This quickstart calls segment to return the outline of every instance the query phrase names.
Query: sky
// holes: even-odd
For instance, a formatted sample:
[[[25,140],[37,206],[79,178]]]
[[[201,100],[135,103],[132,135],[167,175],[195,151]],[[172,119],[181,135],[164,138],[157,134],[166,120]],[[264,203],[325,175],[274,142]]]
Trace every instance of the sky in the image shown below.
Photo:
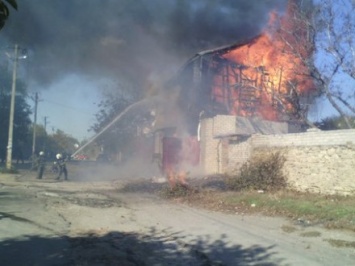
[[[123,87],[136,89],[143,92],[155,82],[159,83],[172,77],[187,60],[199,51],[233,43],[257,35],[266,24],[270,10],[282,11],[285,7],[285,0],[268,0],[262,1],[236,0],[196,0],[192,1],[182,0],[123,0],[119,1],[111,0],[100,1],[96,0],[73,0],[69,1],[57,0],[46,1],[40,0],[18,0],[18,12],[10,8],[10,16],[5,26],[0,33],[0,47],[12,46],[16,43],[28,52],[28,59],[19,62],[27,73],[28,92],[32,96],[36,91],[41,95],[38,107],[38,123],[44,124],[44,117],[48,117],[47,131],[60,129],[80,140],[91,137],[94,132],[87,132],[93,123],[97,105],[101,98],[102,87],[106,86],[102,80],[108,81],[112,84],[117,84],[117,91]]]
[[[89,139],[93,133],[92,131],[88,131],[89,127],[95,123],[95,114],[99,111],[96,103],[100,100],[100,95],[97,89],[98,84],[93,83],[81,78],[76,75],[68,75],[54,84],[47,89],[40,90],[39,95],[39,99],[37,111],[37,122],[40,124],[46,125],[47,132],[53,133],[58,129],[62,130],[66,133],[80,140]]]

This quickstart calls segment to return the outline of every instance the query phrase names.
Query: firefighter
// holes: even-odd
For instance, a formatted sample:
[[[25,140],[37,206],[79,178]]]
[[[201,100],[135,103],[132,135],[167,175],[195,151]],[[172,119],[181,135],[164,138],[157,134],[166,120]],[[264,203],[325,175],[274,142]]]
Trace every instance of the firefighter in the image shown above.
[[[64,174],[64,179],[67,180],[68,180],[68,172],[66,166],[66,162],[65,158],[63,158],[62,154],[59,154],[59,152],[56,156],[56,161],[59,168],[59,173],[57,178],[55,179],[58,180],[60,179],[62,174]]]
[[[39,157],[37,159],[37,179],[42,179],[45,167],[46,162],[45,161],[45,153],[42,151],[39,152]]]

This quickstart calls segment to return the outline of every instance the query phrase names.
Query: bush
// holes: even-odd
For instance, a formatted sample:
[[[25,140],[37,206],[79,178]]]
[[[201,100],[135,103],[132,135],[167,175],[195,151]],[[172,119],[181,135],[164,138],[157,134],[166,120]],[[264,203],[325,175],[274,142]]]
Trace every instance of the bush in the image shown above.
[[[229,189],[234,190],[255,190],[274,191],[279,190],[285,188],[287,184],[286,179],[282,171],[283,166],[286,160],[284,156],[280,152],[276,152],[268,155],[259,156],[251,158],[251,160],[241,166],[240,173],[235,176],[227,177],[226,184]]]

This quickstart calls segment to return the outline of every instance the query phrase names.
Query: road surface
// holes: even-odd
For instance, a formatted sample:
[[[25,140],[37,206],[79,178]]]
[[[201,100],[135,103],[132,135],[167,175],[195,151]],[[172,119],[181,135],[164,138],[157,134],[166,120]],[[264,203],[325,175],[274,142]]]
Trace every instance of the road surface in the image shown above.
[[[0,265],[224,265],[355,265],[355,250],[351,248],[339,248],[331,246],[327,239],[355,240],[354,232],[329,231],[314,226],[296,225],[284,219],[259,216],[246,216],[213,212],[167,201],[148,191],[143,188],[132,191],[125,189],[125,182],[117,177],[106,181],[82,181],[56,182],[50,177],[40,181],[36,180],[33,173],[27,172],[19,176],[0,175]],[[290,233],[284,228],[295,228]]]

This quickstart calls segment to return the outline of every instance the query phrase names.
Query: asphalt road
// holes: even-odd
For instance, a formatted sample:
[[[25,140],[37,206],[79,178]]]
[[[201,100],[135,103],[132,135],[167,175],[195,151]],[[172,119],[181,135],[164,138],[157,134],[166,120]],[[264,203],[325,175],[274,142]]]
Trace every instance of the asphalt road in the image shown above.
[[[351,248],[339,248],[331,246],[327,239],[355,240],[355,234],[351,232],[329,231],[319,227],[293,224],[285,219],[259,216],[245,216],[233,214],[225,214],[198,209],[188,206],[163,200],[144,187],[139,187],[134,190],[125,189],[126,179],[122,180],[111,171],[105,172],[105,177],[94,181],[93,176],[100,177],[100,173],[90,170],[91,178],[83,179],[85,172],[77,169],[69,182],[55,182],[52,175],[47,174],[44,180],[36,180],[32,172],[24,171],[20,176],[0,175],[0,265],[355,265],[355,250]],[[291,225],[295,230],[289,233],[282,229]]]

